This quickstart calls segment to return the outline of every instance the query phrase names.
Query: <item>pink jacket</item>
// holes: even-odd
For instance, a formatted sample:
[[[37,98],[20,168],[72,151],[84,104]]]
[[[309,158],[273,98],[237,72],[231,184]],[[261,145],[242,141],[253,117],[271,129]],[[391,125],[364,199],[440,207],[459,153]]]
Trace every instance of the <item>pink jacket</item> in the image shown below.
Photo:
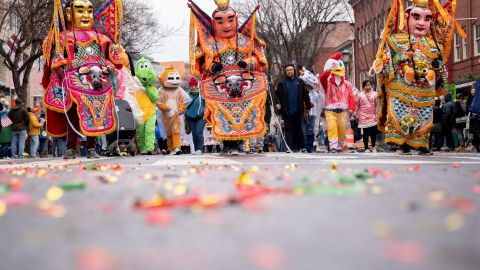
[[[354,95],[355,102],[356,106],[356,111],[358,118],[359,123],[358,128],[366,128],[374,126],[377,124],[376,114],[377,100],[377,95],[376,91],[372,90],[368,94],[364,91],[357,91]]]

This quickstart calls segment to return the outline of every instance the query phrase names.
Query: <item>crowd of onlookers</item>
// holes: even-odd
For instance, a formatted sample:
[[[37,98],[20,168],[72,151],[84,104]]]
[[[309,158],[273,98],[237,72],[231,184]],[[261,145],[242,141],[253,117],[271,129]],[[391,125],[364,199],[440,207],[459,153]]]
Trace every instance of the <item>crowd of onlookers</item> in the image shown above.
[[[239,151],[247,153],[262,153],[266,151],[285,152],[329,152],[327,130],[324,112],[324,95],[321,89],[313,86],[302,69],[298,70],[292,65],[285,67],[285,77],[275,85],[271,85],[270,89],[275,88],[274,94],[269,89],[269,98],[267,99],[265,121],[269,127],[267,134],[258,138],[246,140],[239,147]],[[62,157],[66,150],[66,137],[49,137],[45,129],[45,115],[38,103],[29,109],[19,98],[10,104],[4,96],[0,94],[0,116],[2,120],[0,127],[0,159],[6,158],[43,157]],[[434,151],[472,151],[480,152],[480,113],[471,111],[476,89],[472,88],[471,92],[467,95],[458,94],[454,100],[451,93],[436,99],[433,108],[433,124],[430,134],[430,148]],[[361,86],[361,90],[354,90],[356,110],[349,113],[350,135],[351,144],[345,146],[345,150],[362,152],[395,151],[395,147],[383,144],[383,133],[378,130],[376,122],[377,98],[374,83],[366,79]],[[209,148],[204,143],[209,130],[203,118],[205,104],[198,90],[196,81],[190,80],[188,88],[188,103],[184,121],[186,125],[184,134],[190,142],[190,147],[184,147],[184,153],[199,154],[217,149],[216,142]],[[167,154],[165,132],[162,128],[161,115],[158,115],[156,130],[157,154]],[[107,146],[104,135],[97,139],[99,154],[106,155]]]

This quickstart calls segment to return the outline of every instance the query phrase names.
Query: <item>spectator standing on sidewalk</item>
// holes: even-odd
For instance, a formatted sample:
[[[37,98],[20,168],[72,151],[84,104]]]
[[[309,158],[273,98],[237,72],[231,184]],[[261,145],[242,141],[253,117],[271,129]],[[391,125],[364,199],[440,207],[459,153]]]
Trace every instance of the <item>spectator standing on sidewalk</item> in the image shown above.
[[[22,158],[25,147],[25,141],[27,138],[27,127],[28,129],[30,119],[29,114],[24,105],[21,99],[16,99],[15,104],[11,109],[8,114],[8,116],[11,120],[13,124],[12,125],[12,138],[11,149],[13,158]]]
[[[27,132],[29,139],[29,149],[30,147],[29,156],[31,158],[36,158],[39,145],[39,142],[40,130],[43,125],[43,123],[41,123],[37,117],[37,114],[39,117],[40,113],[40,112],[39,108],[35,108],[35,111],[32,111],[31,108],[26,108],[29,113],[29,119],[30,119],[29,123],[28,132]]]
[[[464,152],[465,150],[465,142],[463,132],[464,134],[464,130],[466,127],[466,121],[461,120],[463,121],[456,121],[455,125],[454,126],[453,133],[458,139],[459,147],[456,151]],[[454,103],[455,107],[455,119],[463,118],[467,115],[466,108],[466,102],[464,98],[463,94],[458,94]]]
[[[373,91],[373,84],[370,80],[366,80],[362,82],[362,91],[356,91],[355,96],[356,112],[358,119],[358,128],[361,128],[363,131],[363,139],[365,151],[376,152],[376,139],[378,130],[377,125],[377,115],[376,111],[377,103],[377,95],[376,91]],[[369,149],[369,138],[370,138],[372,147],[373,148]]]
[[[476,83],[476,88],[472,88],[471,93],[467,101],[467,111],[469,115],[468,122],[468,126],[469,132],[473,138],[472,143],[475,147],[477,153],[480,153],[480,84],[478,80]]]
[[[281,115],[284,122],[285,138],[287,144],[292,151],[299,151],[303,144],[302,132],[301,127],[301,122],[305,112],[306,111],[310,110],[310,99],[304,83],[296,77],[296,72],[293,64],[289,64],[284,67],[284,73],[285,77],[277,84],[275,95],[275,106]]]
[[[443,131],[442,132],[444,137],[446,141],[446,146],[448,147],[448,151],[454,151],[455,147],[454,148],[453,136],[452,132],[456,121],[455,120],[455,106],[453,102],[452,101],[452,97],[450,93],[445,94],[445,104],[443,104],[442,108],[443,112],[442,127]]]
[[[11,131],[11,125],[9,126],[3,127],[0,123],[0,159],[8,158],[10,156],[11,142],[12,138]],[[8,114],[8,105],[7,105],[3,96],[0,96],[0,119],[4,117]]]
[[[433,126],[430,132],[430,147],[435,151],[440,151],[443,143],[443,139],[442,132],[443,128],[442,127],[443,111],[440,107],[440,99],[436,99],[433,108]]]
[[[194,147],[193,154],[202,154],[204,145],[204,136],[203,134],[206,122],[203,118],[205,109],[205,102],[200,93],[198,86],[198,82],[193,76],[188,82],[190,90],[188,94],[190,98],[189,102],[187,104],[185,115],[185,120],[190,128],[192,135]]]

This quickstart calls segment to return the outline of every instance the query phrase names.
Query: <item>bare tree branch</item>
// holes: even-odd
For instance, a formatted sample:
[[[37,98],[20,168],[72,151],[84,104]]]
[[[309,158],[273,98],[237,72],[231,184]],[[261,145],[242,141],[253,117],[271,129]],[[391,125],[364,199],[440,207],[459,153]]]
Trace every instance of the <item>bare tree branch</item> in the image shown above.
[[[344,0],[317,1],[319,0],[263,0],[243,1],[237,0],[234,5],[241,18],[247,18],[256,5],[260,4],[262,7],[257,15],[257,30],[260,37],[264,39],[267,44],[267,56],[271,66],[280,66],[289,63],[301,64],[308,67],[313,67],[317,56],[322,48],[325,40],[330,32],[333,31],[332,23],[340,18],[344,12],[342,8],[344,4]]]

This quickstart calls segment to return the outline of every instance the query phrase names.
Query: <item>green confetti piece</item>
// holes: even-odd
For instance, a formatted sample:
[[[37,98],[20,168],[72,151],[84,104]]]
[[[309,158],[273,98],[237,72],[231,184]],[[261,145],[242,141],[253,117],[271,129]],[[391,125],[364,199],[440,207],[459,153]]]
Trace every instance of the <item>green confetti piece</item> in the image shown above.
[[[94,163],[88,163],[90,164],[86,164],[85,167],[86,170],[94,170],[96,168],[96,164]]]
[[[10,193],[10,189],[6,186],[4,185],[0,185],[0,195],[6,194]]]
[[[86,187],[85,183],[81,182],[67,182],[69,183],[64,183],[60,185],[60,189],[61,188],[65,191],[82,190],[84,190]]]
[[[338,181],[343,184],[350,185],[352,185],[356,183],[356,178],[351,176],[345,175],[341,175],[337,176]]]
[[[359,172],[355,174],[355,176],[357,179],[364,180],[368,179],[372,177],[369,172],[363,171],[361,172]]]

